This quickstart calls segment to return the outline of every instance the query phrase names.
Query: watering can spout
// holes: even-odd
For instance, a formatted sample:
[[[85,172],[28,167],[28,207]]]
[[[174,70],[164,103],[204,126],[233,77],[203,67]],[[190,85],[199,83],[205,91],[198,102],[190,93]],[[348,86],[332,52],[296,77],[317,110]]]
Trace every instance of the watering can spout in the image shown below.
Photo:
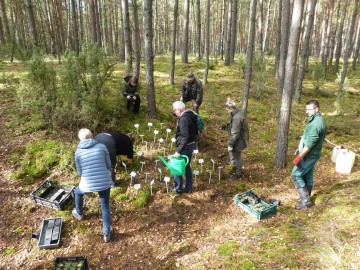
[[[170,165],[169,164],[163,157],[159,156],[157,156],[164,164],[166,167],[170,169]]]

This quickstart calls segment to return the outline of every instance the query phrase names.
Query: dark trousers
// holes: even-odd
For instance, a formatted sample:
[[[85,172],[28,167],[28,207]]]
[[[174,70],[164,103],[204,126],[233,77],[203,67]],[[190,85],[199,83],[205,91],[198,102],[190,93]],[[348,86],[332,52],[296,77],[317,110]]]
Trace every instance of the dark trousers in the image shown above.
[[[134,101],[127,99],[126,98],[127,102],[127,110],[131,111],[130,110],[130,107],[131,103],[134,103],[134,113],[138,114],[140,109],[140,104],[141,102],[140,97],[139,95],[135,95],[136,99],[135,101]]]

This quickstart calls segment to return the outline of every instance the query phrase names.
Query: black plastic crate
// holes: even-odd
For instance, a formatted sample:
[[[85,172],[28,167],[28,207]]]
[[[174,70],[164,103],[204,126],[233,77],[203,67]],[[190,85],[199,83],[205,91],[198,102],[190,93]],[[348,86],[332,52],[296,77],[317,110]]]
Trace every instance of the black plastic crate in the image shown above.
[[[253,190],[248,190],[250,191],[244,192],[245,193],[235,195],[235,204],[237,205],[253,216],[259,220],[267,218],[276,214],[276,212],[277,206],[272,204],[268,204],[262,200],[258,197],[257,196]]]
[[[85,256],[73,256],[71,257],[56,257],[53,270],[68,270],[66,269],[73,270],[86,270],[90,269],[88,267],[87,257]]]
[[[65,185],[61,186],[53,183],[50,178],[46,179],[37,189],[30,194],[33,201],[38,204],[47,207],[59,210],[62,210],[65,204],[72,198],[74,198],[74,193],[75,187],[70,185]]]
[[[51,218],[42,220],[42,226],[41,231],[38,237],[38,247],[41,249],[46,249],[55,248],[59,246],[60,244],[61,232],[63,219],[59,217],[55,218]]]

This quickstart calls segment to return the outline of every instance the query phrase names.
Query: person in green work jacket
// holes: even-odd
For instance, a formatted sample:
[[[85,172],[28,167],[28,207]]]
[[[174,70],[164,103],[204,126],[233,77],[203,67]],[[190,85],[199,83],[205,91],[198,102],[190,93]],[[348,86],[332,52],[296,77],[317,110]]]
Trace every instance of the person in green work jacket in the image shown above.
[[[296,207],[297,211],[305,207],[309,207],[313,206],[310,198],[314,183],[313,177],[315,165],[317,161],[320,157],[322,148],[326,133],[327,127],[323,118],[319,111],[319,102],[316,100],[311,100],[306,103],[305,113],[307,114],[309,123],[306,127],[297,150],[298,155],[294,158],[293,163],[295,165],[292,171],[291,176],[297,191],[300,197],[300,202]]]

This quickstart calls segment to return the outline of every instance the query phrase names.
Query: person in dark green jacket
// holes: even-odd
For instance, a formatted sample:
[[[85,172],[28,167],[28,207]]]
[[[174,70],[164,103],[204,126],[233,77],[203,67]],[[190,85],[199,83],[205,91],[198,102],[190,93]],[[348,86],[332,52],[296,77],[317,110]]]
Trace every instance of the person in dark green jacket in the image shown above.
[[[140,107],[141,101],[139,93],[140,91],[140,87],[138,82],[138,78],[133,76],[127,75],[124,79],[125,82],[123,95],[126,99],[127,103],[127,109],[129,112],[131,103],[134,103],[134,112],[135,114],[139,114]]]
[[[316,100],[311,100],[306,103],[306,107],[305,111],[308,117],[309,122],[305,129],[297,151],[298,155],[293,160],[294,167],[291,174],[296,189],[300,197],[300,203],[295,208],[299,210],[305,207],[310,207],[313,205],[310,199],[312,189],[313,189],[314,182],[313,178],[315,165],[317,161],[320,157],[322,148],[326,133],[327,127],[323,118],[319,111],[319,102]]]
[[[199,108],[202,103],[203,99],[203,92],[202,85],[201,81],[198,78],[197,79],[191,71],[187,76],[185,80],[183,82],[181,90],[181,96],[180,101],[184,102],[185,103],[189,101],[191,101],[193,110],[194,111],[198,114],[199,114]]]

